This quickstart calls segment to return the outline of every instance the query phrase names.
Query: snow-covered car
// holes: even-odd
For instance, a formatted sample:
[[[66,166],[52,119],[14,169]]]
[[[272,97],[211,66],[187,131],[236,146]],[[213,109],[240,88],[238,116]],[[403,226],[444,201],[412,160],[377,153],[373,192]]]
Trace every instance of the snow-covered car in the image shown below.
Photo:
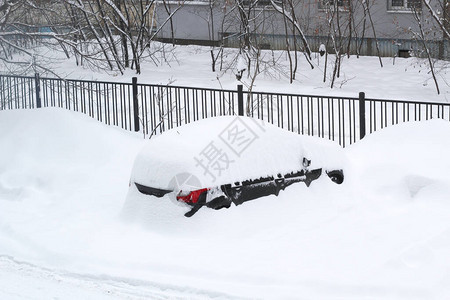
[[[278,193],[294,183],[303,182],[308,186],[325,173],[334,183],[341,184],[344,179],[342,149],[336,144],[322,139],[299,135],[260,120],[246,117],[223,116],[210,118],[184,125],[166,132],[149,140],[136,158],[131,175],[128,197],[145,197],[144,201],[154,201],[158,198],[180,203],[186,207],[185,216],[190,217],[204,206],[215,209],[228,208],[233,204],[239,205],[247,201]]]

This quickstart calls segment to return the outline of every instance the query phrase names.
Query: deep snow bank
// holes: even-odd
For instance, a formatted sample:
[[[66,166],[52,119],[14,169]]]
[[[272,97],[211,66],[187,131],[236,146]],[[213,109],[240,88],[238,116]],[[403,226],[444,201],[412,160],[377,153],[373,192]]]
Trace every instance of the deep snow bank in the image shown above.
[[[393,126],[367,136],[361,141],[345,150],[354,164],[360,180],[369,184],[367,187],[375,188],[390,193],[392,197],[415,199],[427,199],[431,202],[437,198],[450,201],[450,193],[445,193],[444,186],[450,183],[450,122],[436,119],[423,122],[411,122]],[[404,193],[399,195],[395,192]]]
[[[104,214],[109,219],[120,210],[127,190],[131,164],[142,142],[141,137],[114,127],[102,124],[82,114],[55,108],[32,110],[0,111],[0,253],[9,254],[25,253],[34,257],[53,256],[56,262],[59,254],[73,251],[82,253],[89,238],[84,230],[91,231],[92,222],[97,219],[94,228],[101,226]]]
[[[9,200],[23,200],[28,192],[51,192],[56,189],[66,190],[68,196],[74,189],[78,191],[91,188],[81,184],[86,176],[94,178],[104,176],[103,171],[96,174],[95,169],[100,166],[109,169],[112,173],[108,177],[115,182],[123,176],[122,165],[117,165],[119,157],[126,153],[134,153],[132,148],[140,145],[141,141],[138,136],[124,132],[120,129],[104,125],[82,114],[55,108],[47,108],[36,110],[0,111],[0,195]],[[97,189],[104,189],[102,185]]]

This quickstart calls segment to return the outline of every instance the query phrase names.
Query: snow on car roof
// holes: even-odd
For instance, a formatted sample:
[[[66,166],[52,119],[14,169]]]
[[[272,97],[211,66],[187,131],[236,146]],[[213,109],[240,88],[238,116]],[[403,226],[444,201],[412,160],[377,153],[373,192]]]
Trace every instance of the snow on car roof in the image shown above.
[[[165,189],[174,187],[173,178],[180,174],[189,174],[195,176],[203,187],[209,187],[267,176],[275,176],[280,173],[284,174],[302,169],[303,156],[312,161],[311,168],[327,167],[332,168],[342,168],[342,159],[341,149],[337,144],[323,139],[303,136],[277,127],[266,122],[248,117],[226,116],[205,119],[184,125],[166,132],[149,140],[137,157],[134,164],[131,181],[157,188]]]

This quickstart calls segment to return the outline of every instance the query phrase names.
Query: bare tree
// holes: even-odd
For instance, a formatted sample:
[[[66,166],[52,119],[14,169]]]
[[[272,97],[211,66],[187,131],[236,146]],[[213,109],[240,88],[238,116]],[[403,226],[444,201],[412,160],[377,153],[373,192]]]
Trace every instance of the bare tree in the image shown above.
[[[427,60],[429,69],[433,79],[438,94],[440,94],[439,84],[437,79],[435,66],[436,60],[432,57],[430,41],[431,43],[436,35],[436,32],[442,32],[443,43],[448,38],[445,23],[446,22],[445,18],[440,18],[428,0],[421,1],[417,1],[411,8],[414,18],[416,22],[417,28],[409,28],[409,30],[415,40],[416,40],[422,45],[423,49],[422,53]],[[421,3],[424,3],[430,13],[429,15],[425,15],[422,9]],[[439,3],[441,8],[444,8],[443,3],[447,1],[443,1]],[[439,56],[435,52],[434,57]]]
[[[303,30],[301,26],[298,21],[298,18],[295,12],[295,7],[294,0],[287,0],[285,5],[283,1],[277,3],[275,0],[271,0],[271,3],[274,9],[279,13],[283,15],[285,26],[287,29],[288,23],[292,25],[292,30],[293,36],[299,35],[302,42],[305,56],[312,69],[314,67],[311,61],[311,51],[310,47]],[[293,43],[296,45],[296,42]]]
[[[398,28],[406,32],[409,32],[413,40],[417,41],[417,48],[411,49],[410,54],[417,57],[420,64],[423,58],[426,59],[426,64],[428,65],[429,73],[434,82],[438,95],[440,91],[438,80],[438,76],[441,71],[447,72],[448,64],[438,60],[441,59],[448,60],[450,57],[446,55],[445,47],[449,40],[449,17],[448,15],[450,8],[448,0],[408,0],[408,8],[411,12],[412,24],[406,28]],[[447,84],[444,78],[444,82]]]
[[[50,47],[54,47],[58,45],[68,56],[67,45],[71,43],[67,38],[71,31],[64,33],[58,33],[58,26],[65,26],[62,24],[56,25],[51,21],[56,12],[50,8],[46,10],[46,15],[43,15],[43,9],[34,2],[22,0],[6,1],[0,2],[0,60],[6,73],[8,70],[15,73],[28,73],[32,71],[36,72],[38,71],[51,72],[47,58],[34,49],[45,44]],[[37,25],[43,20],[47,22],[45,27]],[[47,32],[49,28],[52,28],[53,32]],[[49,3],[50,6],[55,3]]]
[[[430,0],[421,0],[438,26],[442,31],[443,39],[450,40],[450,4],[448,0],[437,1],[437,6],[433,7],[430,2]]]
[[[330,77],[330,87],[334,88],[336,79],[340,78],[343,61],[346,55],[348,59],[353,52],[359,57],[363,43],[367,33],[368,29],[372,28],[372,33],[376,43],[377,53],[381,67],[382,62],[378,45],[377,34],[371,11],[373,1],[365,0],[357,0],[353,1],[345,0],[320,0],[320,9],[324,15],[320,17],[319,28],[320,32],[327,37],[325,44],[325,61],[323,77],[323,83]],[[327,71],[329,64],[329,54],[335,55],[330,64],[332,67],[329,75]]]
[[[25,73],[32,65],[35,69],[38,64],[42,69],[48,68],[38,62],[43,59],[38,52],[28,46],[31,42],[36,47],[44,46],[63,51],[67,57],[74,56],[77,64],[114,71],[122,72],[127,68],[135,69],[137,73],[141,73],[141,62],[143,58],[152,56],[155,52],[149,51],[150,44],[156,37],[154,15],[155,0],[97,0],[91,1],[77,0],[47,1],[40,6],[41,1],[17,0],[0,2],[0,59],[5,65],[14,66],[22,65]],[[181,5],[179,5],[171,10],[164,23],[169,22]],[[19,53],[28,58],[21,61],[12,60],[14,53]]]
[[[381,67],[383,67],[383,65],[380,52],[379,45],[377,37],[377,32],[376,32],[370,8],[369,0],[362,0],[363,5],[366,17],[367,16],[368,16],[374,37],[375,38],[377,53]]]
[[[345,48],[345,37],[351,35],[351,19],[346,18],[341,16],[341,10],[346,10],[349,15],[352,10],[349,7],[352,5],[347,1],[326,1],[322,3],[326,16],[326,20],[328,28],[328,42],[331,41],[331,43],[335,57],[334,65],[331,77],[331,88],[334,88],[335,78],[340,77],[340,73],[342,62],[342,58],[345,54],[345,50],[349,51],[349,47]],[[328,58],[327,54],[326,61]]]
[[[225,37],[223,33],[226,31],[225,27],[226,21],[229,17],[230,13],[232,13],[235,6],[231,6],[231,8],[225,3],[221,0],[207,0],[206,5],[203,5],[193,12],[195,15],[197,17],[205,22],[207,29],[209,49],[211,60],[211,68],[212,72],[216,72],[216,68],[217,62],[221,59],[220,69],[222,68],[223,62],[223,56]],[[218,36],[218,32],[216,32],[217,26],[220,28],[221,36]]]

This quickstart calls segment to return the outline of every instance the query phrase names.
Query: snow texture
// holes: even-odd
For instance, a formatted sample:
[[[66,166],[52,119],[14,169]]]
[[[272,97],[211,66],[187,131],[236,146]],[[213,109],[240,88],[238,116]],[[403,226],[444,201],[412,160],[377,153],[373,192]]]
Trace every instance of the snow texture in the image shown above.
[[[190,219],[179,216],[180,209],[171,200],[155,205],[155,197],[138,198],[150,208],[160,207],[158,212],[127,205],[126,198],[133,161],[141,150],[149,145],[140,135],[101,124],[81,114],[58,109],[0,111],[0,299],[49,299],[53,298],[138,299],[208,298],[223,299],[259,298],[270,299],[358,299],[365,298],[388,299],[445,299],[450,297],[450,223],[448,217],[450,213],[450,155],[450,125],[447,121],[433,120],[392,126],[367,136],[361,141],[342,150],[348,159],[344,163],[345,183],[337,186],[324,176],[308,187],[303,184],[292,185],[277,196],[269,196],[235,207],[218,211],[203,209]],[[257,141],[272,147],[270,139],[261,139]],[[330,156],[338,159],[341,155],[332,150]],[[314,145],[318,139],[314,138],[307,145]],[[168,154],[182,150],[168,149]]]

